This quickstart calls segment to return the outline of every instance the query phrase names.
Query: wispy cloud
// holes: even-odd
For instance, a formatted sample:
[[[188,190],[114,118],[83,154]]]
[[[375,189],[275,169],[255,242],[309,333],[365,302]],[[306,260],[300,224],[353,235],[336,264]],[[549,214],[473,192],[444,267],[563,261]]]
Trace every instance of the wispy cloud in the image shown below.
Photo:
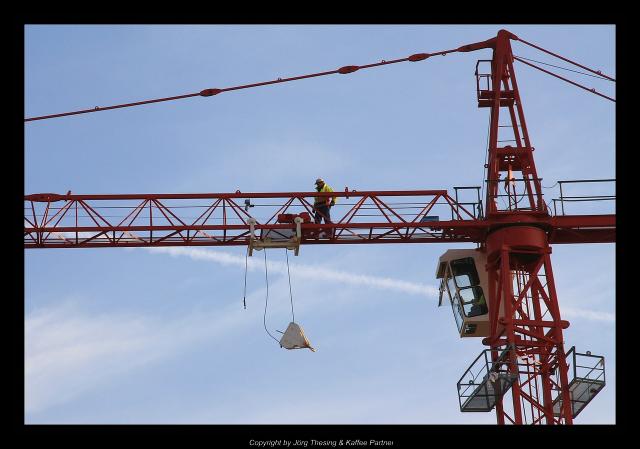
[[[581,318],[586,319],[592,321],[598,321],[610,323],[616,323],[615,314],[601,311],[597,311],[585,309],[579,309],[568,307],[561,307],[561,312],[564,316],[569,317]]]
[[[393,278],[373,276],[329,269],[323,266],[318,266],[295,263],[290,263],[290,270],[296,277],[320,280],[327,280],[355,286],[364,286],[378,289],[393,290],[404,293],[426,296],[432,298],[438,298],[438,289],[431,285],[401,280]],[[172,256],[185,256],[195,260],[209,261],[225,265],[239,266],[244,267],[246,262],[249,270],[264,270],[264,262],[262,258],[246,258],[234,254],[218,251],[193,248],[171,247],[164,247],[160,248],[149,248],[148,251],[155,254],[168,254]],[[269,261],[267,265],[269,272],[283,274],[287,272],[286,263]]]
[[[141,316],[131,312],[113,312],[96,314],[81,305],[92,301],[70,300],[39,309],[25,316],[25,413],[36,413],[58,404],[64,403],[117,377],[144,366],[179,354],[188,346],[201,341],[227,337],[257,323],[260,310],[255,308],[245,311],[235,303],[226,307],[214,307],[204,310],[200,309],[175,317]],[[258,301],[262,291],[251,292],[247,299]]]
[[[27,315],[25,323],[25,408],[27,413],[39,411],[57,403],[64,402],[80,393],[106,377],[112,377],[123,366],[131,367],[131,364],[122,364],[123,359],[133,359],[132,354],[144,354],[154,333],[150,331],[152,324],[148,319],[112,313],[107,315],[96,316],[80,311],[72,301],[38,310]],[[137,359],[140,364],[143,359]]]

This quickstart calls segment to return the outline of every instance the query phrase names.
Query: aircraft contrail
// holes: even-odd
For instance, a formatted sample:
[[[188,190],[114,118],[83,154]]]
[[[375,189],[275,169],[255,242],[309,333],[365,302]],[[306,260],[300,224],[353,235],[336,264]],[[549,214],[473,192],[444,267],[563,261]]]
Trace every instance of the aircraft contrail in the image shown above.
[[[384,277],[365,275],[329,269],[325,267],[294,263],[290,263],[290,269],[299,277],[321,280],[329,280],[333,282],[340,282],[345,284],[365,286],[374,288],[399,291],[405,293],[420,295],[436,299],[438,295],[438,289],[431,285]],[[147,248],[148,252],[155,253],[168,254],[174,256],[186,256],[196,260],[210,261],[224,265],[245,266],[245,257],[225,252],[194,248],[170,247],[160,247],[158,248]],[[268,271],[284,274],[288,271],[285,263],[273,261],[268,261]],[[246,262],[249,270],[263,269],[265,263],[260,259],[249,258]]]

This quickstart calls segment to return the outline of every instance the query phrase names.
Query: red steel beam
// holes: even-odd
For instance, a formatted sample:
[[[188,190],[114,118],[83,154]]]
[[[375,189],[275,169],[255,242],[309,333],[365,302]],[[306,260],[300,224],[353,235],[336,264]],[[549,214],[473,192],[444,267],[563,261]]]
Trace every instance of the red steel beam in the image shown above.
[[[239,191],[232,193],[197,193],[179,194],[175,193],[155,194],[68,194],[42,193],[25,195],[24,201],[47,202],[53,202],[67,200],[137,200],[180,199],[235,199],[270,198],[313,197],[317,196],[332,197],[343,197],[348,198],[352,197],[373,196],[377,197],[382,196],[419,196],[448,195],[447,190],[374,191],[358,191],[314,192],[243,192]]]
[[[32,194],[25,196],[24,219],[24,247],[29,248],[180,246],[237,246],[248,245],[250,238],[248,218],[255,216],[258,222],[255,227],[257,234],[272,231],[292,230],[294,225],[277,223],[277,214],[309,212],[311,207],[308,199],[317,196],[334,196],[339,198],[341,217],[332,212],[333,224],[304,223],[302,244],[426,243],[460,242],[483,243],[488,235],[497,229],[514,224],[525,224],[520,214],[495,214],[491,219],[478,219],[451,198],[445,190],[416,190],[411,191],[376,191],[320,193],[314,192],[158,194],[85,195]],[[551,243],[615,242],[615,215],[594,215],[552,216],[539,214],[525,220],[526,224],[544,228]],[[235,202],[239,199],[273,200],[268,204],[257,204],[244,208]],[[430,214],[436,221],[421,221]],[[345,203],[351,197],[358,200],[353,204]],[[265,220],[259,220],[258,212],[264,212]],[[325,232],[326,238],[317,238],[320,232]]]

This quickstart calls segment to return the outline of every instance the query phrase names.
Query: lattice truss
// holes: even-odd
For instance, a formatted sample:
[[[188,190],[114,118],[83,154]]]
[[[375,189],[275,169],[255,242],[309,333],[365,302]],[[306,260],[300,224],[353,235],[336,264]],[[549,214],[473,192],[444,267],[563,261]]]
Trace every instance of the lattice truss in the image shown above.
[[[564,346],[562,338],[562,329],[568,327],[569,323],[561,320],[556,295],[549,253],[521,252],[508,254],[505,250],[499,263],[496,286],[504,286],[496,289],[496,300],[498,307],[493,308],[494,316],[492,320],[504,326],[504,332],[492,346],[495,361],[505,349],[510,348],[505,369],[516,377],[511,388],[497,405],[498,419],[513,423],[546,424],[564,424],[571,421],[571,402],[567,395],[566,407],[556,406],[563,401],[560,393],[568,381]],[[504,307],[505,316],[512,316],[511,320],[497,319],[497,310]],[[506,272],[507,280],[501,274]]]
[[[302,242],[307,243],[354,243],[419,241],[474,241],[474,222],[479,239],[481,226],[474,208],[468,209],[451,198],[446,191],[400,191],[396,192],[337,192],[338,202],[331,210],[332,224],[314,224],[313,198],[317,193],[254,194],[92,195],[42,196],[25,198],[24,231],[24,247],[71,247],[181,245],[247,245],[250,239],[249,219],[253,218],[257,221],[256,230],[260,235],[283,233],[295,229],[291,223],[278,223],[278,215],[308,213],[312,220],[303,224]],[[319,231],[327,231],[321,239]]]

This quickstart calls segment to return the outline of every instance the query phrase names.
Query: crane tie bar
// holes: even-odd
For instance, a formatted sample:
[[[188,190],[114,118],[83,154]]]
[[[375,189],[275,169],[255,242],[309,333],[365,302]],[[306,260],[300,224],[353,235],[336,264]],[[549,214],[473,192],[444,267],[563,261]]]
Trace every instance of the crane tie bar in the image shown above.
[[[419,53],[411,55],[407,57],[393,60],[381,60],[380,62],[360,66],[352,65],[347,65],[335,70],[321,72],[286,78],[278,78],[274,80],[256,83],[223,88],[212,88],[204,89],[198,92],[187,94],[141,101],[102,107],[97,106],[93,108],[36,117],[24,118],[25,122],[48,119],[65,116],[82,114],[143,105],[153,103],[176,100],[198,96],[209,97],[217,95],[223,92],[258,87],[273,84],[295,81],[303,79],[336,74],[348,74],[360,70],[408,61],[413,62],[421,61],[433,56],[444,55],[450,53],[459,51],[464,52],[467,46],[464,46],[454,49],[432,53]]]
[[[113,109],[137,106],[153,103],[176,100],[198,96],[209,97],[217,95],[223,92],[258,87],[273,84],[295,81],[303,79],[336,74],[348,74],[365,69],[403,62],[414,62],[421,61],[433,56],[444,56],[449,53],[458,52],[467,52],[487,48],[492,48],[495,38],[485,41],[461,46],[457,48],[433,53],[417,53],[404,58],[387,61],[383,59],[379,62],[360,66],[354,65],[349,65],[333,70],[286,78],[279,78],[269,81],[223,88],[208,88],[197,92],[181,95],[121,104],[103,107],[95,106],[94,108],[35,117],[25,118],[25,122],[49,119],[59,117],[103,111]],[[614,81],[616,80],[601,72],[589,68],[576,62],[549,51],[512,35],[512,38],[525,44],[591,72],[599,77]],[[616,100],[572,82],[575,85],[612,101]],[[519,61],[536,68],[540,68],[515,57]],[[562,79],[565,79],[542,69],[540,70]]]

